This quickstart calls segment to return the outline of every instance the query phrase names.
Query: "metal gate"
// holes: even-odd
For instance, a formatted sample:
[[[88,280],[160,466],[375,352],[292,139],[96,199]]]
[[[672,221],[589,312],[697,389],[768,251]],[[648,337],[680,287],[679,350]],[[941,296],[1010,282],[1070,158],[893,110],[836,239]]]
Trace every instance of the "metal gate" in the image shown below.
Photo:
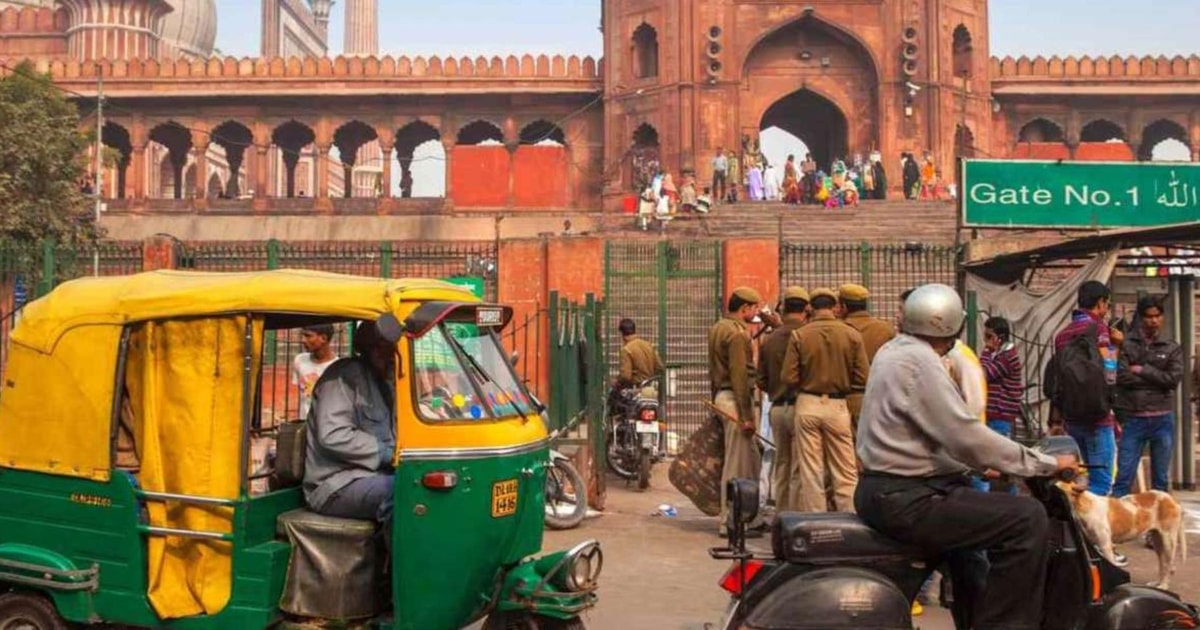
[[[780,287],[798,285],[810,290],[820,287],[836,288],[843,283],[856,283],[867,287],[872,293],[871,310],[874,315],[886,319],[892,318],[900,303],[899,296],[903,291],[922,284],[936,282],[955,286],[958,267],[958,252],[954,246],[930,246],[918,243],[873,245],[868,243],[825,245],[793,243],[780,243]]]
[[[684,440],[707,417],[703,402],[711,396],[707,364],[707,331],[721,314],[721,245],[715,241],[675,242],[610,242],[605,251],[605,347],[610,376],[615,376],[619,368],[619,351],[621,340],[617,327],[620,319],[628,317],[636,322],[639,335],[656,345],[669,372],[661,390],[666,404],[664,416],[670,430]]]

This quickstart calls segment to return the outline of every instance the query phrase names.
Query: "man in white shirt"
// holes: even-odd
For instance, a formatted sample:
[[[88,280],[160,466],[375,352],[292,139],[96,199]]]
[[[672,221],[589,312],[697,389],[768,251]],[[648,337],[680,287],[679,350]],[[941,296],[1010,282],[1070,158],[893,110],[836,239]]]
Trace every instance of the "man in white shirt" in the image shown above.
[[[307,418],[311,404],[313,388],[326,369],[339,358],[330,344],[335,331],[331,324],[320,324],[303,328],[301,334],[301,343],[305,350],[293,359],[291,384],[298,389],[299,396],[299,418]]]
[[[716,154],[712,161],[713,175],[712,192],[717,200],[724,200],[727,192],[727,176],[729,165],[728,159],[722,147],[718,147]]]

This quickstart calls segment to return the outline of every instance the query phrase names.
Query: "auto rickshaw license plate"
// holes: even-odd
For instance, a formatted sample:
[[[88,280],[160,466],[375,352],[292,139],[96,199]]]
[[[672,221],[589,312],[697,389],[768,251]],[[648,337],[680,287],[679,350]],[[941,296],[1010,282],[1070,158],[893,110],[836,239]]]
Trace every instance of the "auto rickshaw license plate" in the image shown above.
[[[518,481],[514,479],[497,482],[493,484],[492,495],[492,505],[491,514],[493,518],[498,518],[512,515],[516,513],[518,497]]]

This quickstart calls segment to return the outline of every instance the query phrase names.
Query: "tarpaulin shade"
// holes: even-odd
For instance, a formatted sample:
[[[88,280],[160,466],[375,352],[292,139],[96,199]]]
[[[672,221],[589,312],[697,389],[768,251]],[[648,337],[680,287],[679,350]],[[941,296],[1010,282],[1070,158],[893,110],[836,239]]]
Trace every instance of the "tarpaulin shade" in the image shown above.
[[[246,395],[244,363],[248,317],[242,316],[145,323],[137,326],[130,339],[125,382],[133,411],[134,430],[141,457],[140,484],[146,491],[233,500],[239,497],[243,407]],[[232,543],[224,541],[170,536],[148,537],[149,600],[160,618],[167,619],[220,612],[229,601],[232,582]],[[151,526],[204,532],[231,533],[233,508],[151,501],[147,504]],[[251,328],[251,349],[261,347],[262,325],[260,318]],[[258,372],[260,355],[255,351],[251,374]]]

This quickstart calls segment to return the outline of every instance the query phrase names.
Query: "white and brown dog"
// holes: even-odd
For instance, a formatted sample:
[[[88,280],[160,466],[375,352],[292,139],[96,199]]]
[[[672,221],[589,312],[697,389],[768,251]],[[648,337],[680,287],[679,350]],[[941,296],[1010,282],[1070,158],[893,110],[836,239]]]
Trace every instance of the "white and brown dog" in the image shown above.
[[[1077,516],[1086,534],[1109,562],[1115,562],[1114,545],[1137,540],[1148,534],[1159,561],[1159,580],[1150,585],[1164,589],[1168,588],[1169,580],[1175,569],[1177,553],[1184,562],[1187,557],[1186,529],[1184,525],[1185,512],[1177,501],[1166,492],[1152,491],[1129,495],[1121,498],[1101,497],[1090,492],[1084,487],[1060,482],[1059,485],[1069,496]]]

